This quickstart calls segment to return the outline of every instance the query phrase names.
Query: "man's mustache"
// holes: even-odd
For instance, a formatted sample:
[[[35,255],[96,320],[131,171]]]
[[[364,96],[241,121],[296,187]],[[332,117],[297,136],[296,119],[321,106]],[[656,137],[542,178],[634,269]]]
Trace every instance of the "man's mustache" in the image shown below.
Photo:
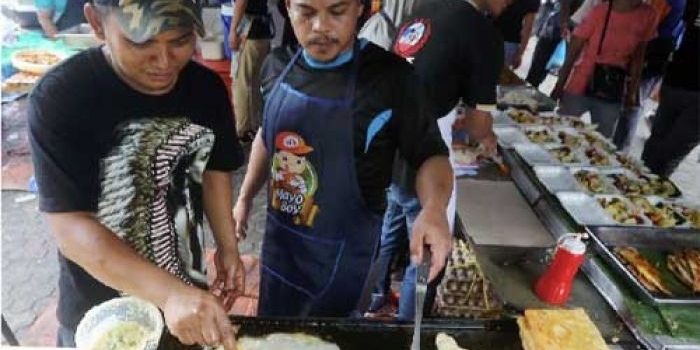
[[[336,38],[328,36],[322,35],[324,36],[316,36],[312,37],[308,40],[308,44],[311,45],[321,45],[334,44],[338,44],[339,40]]]

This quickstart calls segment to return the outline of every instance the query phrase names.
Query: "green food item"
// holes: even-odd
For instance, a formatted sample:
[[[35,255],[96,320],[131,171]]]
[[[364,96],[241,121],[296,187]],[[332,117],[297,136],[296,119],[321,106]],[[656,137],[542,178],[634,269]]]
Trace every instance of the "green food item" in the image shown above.
[[[698,316],[700,312],[700,307],[688,305],[664,305],[656,307],[648,305],[635,297],[619,276],[610,269],[600,258],[594,258],[601,267],[604,273],[613,280],[620,290],[623,296],[625,306],[629,309],[633,319],[642,331],[648,334],[669,336],[674,338],[687,339],[694,341],[700,341],[700,320]],[[690,293],[690,291],[672,276],[670,271],[666,270],[662,263],[662,258],[666,254],[654,253],[644,250],[643,253],[655,266],[658,262],[665,283],[675,292],[681,292]]]
[[[92,350],[139,350],[143,349],[147,334],[147,329],[143,326],[135,322],[129,321],[117,323],[115,326],[109,329],[100,336],[97,341],[93,343]]]

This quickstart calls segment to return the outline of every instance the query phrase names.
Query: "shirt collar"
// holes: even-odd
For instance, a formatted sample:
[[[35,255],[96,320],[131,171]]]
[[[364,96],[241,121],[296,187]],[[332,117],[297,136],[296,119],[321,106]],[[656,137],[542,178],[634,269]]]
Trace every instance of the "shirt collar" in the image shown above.
[[[305,49],[303,50],[302,55],[307,65],[315,69],[331,69],[336,68],[347,63],[352,60],[353,56],[354,46],[339,55],[333,60],[329,62],[321,62],[312,58]],[[361,38],[360,43],[360,48],[364,48],[367,44],[367,41]]]

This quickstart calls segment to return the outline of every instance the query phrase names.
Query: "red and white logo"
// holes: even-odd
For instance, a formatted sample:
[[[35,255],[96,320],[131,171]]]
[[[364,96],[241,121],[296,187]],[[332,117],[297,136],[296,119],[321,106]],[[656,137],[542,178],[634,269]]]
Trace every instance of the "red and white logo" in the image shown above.
[[[408,59],[423,48],[431,35],[431,28],[430,21],[427,19],[417,18],[403,25],[399,31],[398,39],[394,45],[394,52],[404,58]]]

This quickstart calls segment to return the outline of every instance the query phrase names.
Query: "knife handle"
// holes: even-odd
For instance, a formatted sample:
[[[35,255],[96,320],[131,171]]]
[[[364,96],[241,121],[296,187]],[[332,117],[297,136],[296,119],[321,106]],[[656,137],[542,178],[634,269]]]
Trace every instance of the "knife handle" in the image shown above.
[[[428,282],[432,256],[429,246],[425,245],[423,248],[423,254],[421,263],[417,266],[417,270],[416,279],[417,284],[427,284]]]

